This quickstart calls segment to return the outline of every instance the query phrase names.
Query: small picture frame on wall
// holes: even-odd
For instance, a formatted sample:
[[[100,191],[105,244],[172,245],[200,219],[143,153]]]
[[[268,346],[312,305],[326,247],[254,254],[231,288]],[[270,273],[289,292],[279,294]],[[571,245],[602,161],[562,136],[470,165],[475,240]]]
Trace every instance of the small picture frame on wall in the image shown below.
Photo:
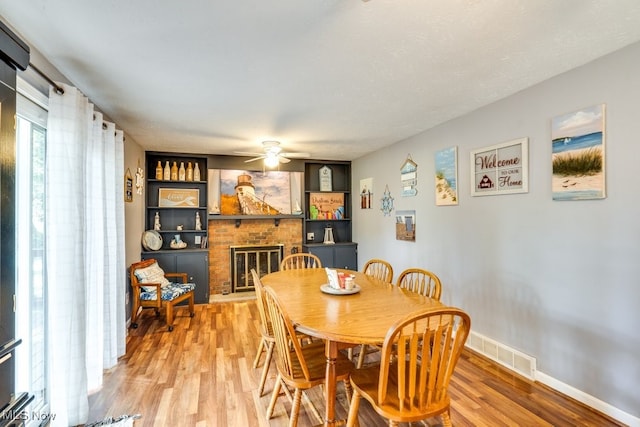
[[[132,176],[129,168],[127,168],[124,179],[124,185],[125,189],[124,194],[124,201],[128,203],[132,202],[133,200],[133,178]]]
[[[319,170],[319,191],[333,191],[332,186],[332,171],[330,167],[324,164]]]

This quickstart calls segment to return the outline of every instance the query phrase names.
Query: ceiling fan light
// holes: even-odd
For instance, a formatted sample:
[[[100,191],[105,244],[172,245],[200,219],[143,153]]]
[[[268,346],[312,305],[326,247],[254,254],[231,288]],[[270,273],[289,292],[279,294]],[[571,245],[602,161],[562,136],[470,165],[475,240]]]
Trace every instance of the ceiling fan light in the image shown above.
[[[273,168],[279,165],[279,160],[277,154],[268,152],[264,159],[264,163],[266,167]]]

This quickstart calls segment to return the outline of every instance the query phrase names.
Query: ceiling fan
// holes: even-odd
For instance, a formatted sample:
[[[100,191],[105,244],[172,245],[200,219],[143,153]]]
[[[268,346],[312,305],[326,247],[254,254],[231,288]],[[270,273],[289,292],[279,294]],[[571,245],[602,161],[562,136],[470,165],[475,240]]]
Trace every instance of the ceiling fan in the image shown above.
[[[310,153],[283,152],[279,141],[262,141],[264,153],[243,152],[234,152],[237,154],[247,156],[257,156],[245,161],[247,163],[263,159],[266,167],[275,167],[280,163],[286,163],[290,162],[290,158],[306,158],[310,157]]]

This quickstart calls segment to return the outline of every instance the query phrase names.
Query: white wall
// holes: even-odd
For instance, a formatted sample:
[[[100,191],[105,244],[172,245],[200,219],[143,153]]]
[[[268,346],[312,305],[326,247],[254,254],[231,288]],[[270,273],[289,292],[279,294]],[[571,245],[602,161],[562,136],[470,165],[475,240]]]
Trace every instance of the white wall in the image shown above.
[[[144,223],[145,189],[142,195],[137,194],[134,187],[133,201],[125,203],[125,264],[127,268],[133,263],[140,260],[141,250],[141,237],[144,230]],[[124,170],[130,170],[135,182],[135,175],[138,164],[145,170],[145,154],[144,149],[130,138],[125,136],[124,151]],[[127,319],[131,319],[131,299],[128,272],[127,269],[127,303],[125,307],[125,311]]]
[[[471,315],[473,330],[536,358],[539,372],[601,401],[629,416],[626,422],[640,423],[640,260],[640,44],[636,44],[491,105],[353,162],[353,188],[356,193],[361,179],[374,177],[373,210],[362,210],[354,205],[354,241],[359,243],[359,267],[372,257],[390,260],[397,275],[403,269],[416,266],[432,270],[443,280],[443,302],[465,309]],[[606,104],[606,160],[607,198],[603,200],[552,202],[550,123],[551,117],[600,103]],[[469,151],[522,137],[529,137],[529,190],[528,194],[470,197]],[[459,206],[437,207],[434,200],[434,152],[457,145]],[[396,241],[394,216],[383,216],[379,205],[385,185],[389,186],[396,210],[416,210],[416,242]],[[400,168],[409,154],[418,165],[418,196],[400,197]]]

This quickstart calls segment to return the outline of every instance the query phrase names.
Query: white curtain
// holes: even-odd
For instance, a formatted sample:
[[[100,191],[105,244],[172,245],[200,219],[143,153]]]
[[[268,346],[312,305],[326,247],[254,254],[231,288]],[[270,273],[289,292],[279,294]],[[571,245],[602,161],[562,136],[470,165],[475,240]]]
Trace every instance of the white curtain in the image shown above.
[[[88,421],[88,394],[101,387],[103,370],[113,367],[125,352],[126,318],[124,311],[126,284],[124,252],[123,135],[112,123],[103,122],[102,117],[84,95],[74,87],[63,85],[64,95],[50,91],[47,131],[46,182],[46,245],[48,313],[48,348],[51,412],[56,415],[51,426],[67,426],[83,424]]]

